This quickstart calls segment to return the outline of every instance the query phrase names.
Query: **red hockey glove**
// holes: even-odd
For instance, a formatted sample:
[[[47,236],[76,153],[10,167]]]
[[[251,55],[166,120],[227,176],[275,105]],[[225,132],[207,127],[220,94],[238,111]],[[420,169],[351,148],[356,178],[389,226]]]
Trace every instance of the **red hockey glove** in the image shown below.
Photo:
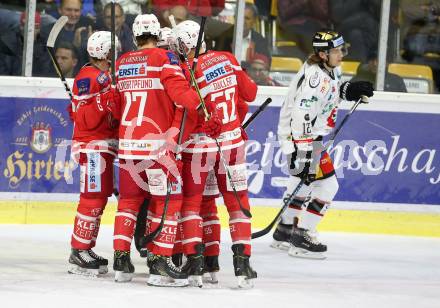
[[[208,136],[212,138],[216,138],[220,135],[222,127],[222,122],[218,115],[216,111],[213,111],[209,120],[204,122],[203,126],[203,130]]]
[[[166,151],[165,154],[158,157],[157,162],[163,166],[163,171],[164,169],[168,180],[173,183],[176,183],[181,177],[182,170],[183,166],[183,162],[181,160],[177,160],[175,154],[170,151]]]

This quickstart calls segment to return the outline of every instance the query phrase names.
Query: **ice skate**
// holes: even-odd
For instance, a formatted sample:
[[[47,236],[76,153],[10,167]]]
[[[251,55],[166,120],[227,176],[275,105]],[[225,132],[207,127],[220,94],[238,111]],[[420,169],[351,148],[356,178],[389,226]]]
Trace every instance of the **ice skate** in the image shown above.
[[[290,246],[290,242],[289,242],[293,226],[288,224],[284,224],[280,222],[275,230],[273,234],[273,241],[270,246],[277,249],[284,250],[288,250]]]
[[[218,280],[217,273],[218,273],[220,268],[219,267],[218,256],[205,256],[204,265],[204,273],[203,278],[204,282],[215,284],[219,283],[218,282]]]
[[[130,251],[115,251],[114,254],[114,261],[113,268],[115,272],[115,282],[128,282],[132,280],[134,274],[135,268],[131,261],[130,255]]]
[[[147,264],[149,267],[150,275],[147,284],[152,286],[171,287],[183,287],[188,286],[188,275],[175,266],[172,261],[170,257],[150,254],[147,260]]]
[[[90,256],[88,250],[80,250],[72,248],[71,253],[69,259],[68,273],[73,274],[88,276],[96,277],[99,273],[100,264],[97,260]]]
[[[108,259],[106,259],[98,255],[91,249],[89,249],[88,252],[90,256],[94,259],[98,261],[99,265],[99,274],[104,274],[108,273]]]
[[[204,255],[203,257],[204,245],[202,244],[198,244],[195,246],[196,254],[188,255],[186,263],[182,266],[182,271],[188,275],[188,281],[190,286],[199,287],[203,286],[202,278],[204,269]]]
[[[294,228],[290,240],[290,247],[288,251],[288,254],[293,257],[313,259],[325,259],[326,257],[323,253],[327,251],[327,246],[319,242],[316,237],[312,236],[308,230],[300,228]]]
[[[252,269],[249,262],[250,257],[244,254],[244,244],[236,244],[232,246],[232,250],[234,254],[233,257],[233,262],[235,275],[238,280],[238,288],[253,288],[253,279],[257,278],[257,272]]]

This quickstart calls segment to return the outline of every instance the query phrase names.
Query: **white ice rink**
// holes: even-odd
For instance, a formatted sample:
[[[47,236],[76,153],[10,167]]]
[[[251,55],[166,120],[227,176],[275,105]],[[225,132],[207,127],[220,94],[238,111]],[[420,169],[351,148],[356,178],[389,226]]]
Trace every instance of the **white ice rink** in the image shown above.
[[[70,248],[69,241],[71,226],[45,225],[0,225],[0,308],[17,307],[124,307],[133,308],[148,307],[152,308],[173,307],[238,307],[242,308],[265,307],[302,307],[337,308],[346,307],[355,308],[359,307],[440,308],[440,239],[333,233],[321,234],[321,238],[329,247],[328,260],[303,260],[290,257],[284,252],[270,248],[270,236],[254,241],[252,264],[259,277],[255,282],[255,288],[251,290],[235,290],[229,236],[223,232],[225,241],[222,246],[220,282],[219,286],[200,289],[196,288],[155,288],[146,285],[146,264],[134,251],[133,256],[137,274],[131,283],[117,284],[113,282],[113,270],[101,278],[88,278],[66,274],[66,268]],[[98,240],[97,252],[112,260],[112,227],[104,226]]]

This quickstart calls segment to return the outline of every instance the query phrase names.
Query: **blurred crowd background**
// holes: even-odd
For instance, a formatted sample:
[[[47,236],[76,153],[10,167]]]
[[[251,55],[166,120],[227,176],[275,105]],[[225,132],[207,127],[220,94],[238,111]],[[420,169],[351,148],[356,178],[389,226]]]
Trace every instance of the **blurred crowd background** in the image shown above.
[[[342,33],[347,43],[349,53],[342,66],[345,79],[369,80],[375,82],[377,72],[382,0],[246,0],[244,15],[243,36],[241,40],[242,51],[240,61],[249,74],[259,85],[272,86],[287,86],[306,58],[312,52],[311,41],[314,33],[322,29],[330,28]],[[408,0],[391,0],[389,19],[386,62],[385,91],[427,93],[438,93],[440,86],[440,1]],[[56,42],[56,56],[66,77],[71,78],[88,60],[86,49],[87,39],[95,30],[110,30],[111,18],[110,0],[36,0],[36,6],[32,74],[36,77],[57,77],[46,49],[48,35],[55,21],[62,15],[69,17]],[[163,26],[170,26],[168,16],[174,15],[177,23],[188,18],[199,22],[201,15],[208,16],[205,38],[209,49],[233,51],[234,27],[236,23],[236,1],[219,0],[118,0],[116,6],[116,33],[121,42],[122,52],[134,49],[131,28],[134,18],[140,13],[155,13]],[[26,17],[25,10],[27,1],[11,0],[2,0],[0,4],[0,76],[24,76],[23,63],[24,38]]]

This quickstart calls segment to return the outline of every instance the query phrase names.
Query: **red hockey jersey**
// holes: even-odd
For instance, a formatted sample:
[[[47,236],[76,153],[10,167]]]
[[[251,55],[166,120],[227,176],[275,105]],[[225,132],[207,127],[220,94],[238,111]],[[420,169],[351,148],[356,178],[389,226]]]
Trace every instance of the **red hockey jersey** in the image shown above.
[[[196,92],[190,88],[178,64],[178,59],[172,52],[157,48],[151,48],[126,53],[119,58],[116,65],[117,77],[117,86],[121,99],[121,115],[119,131],[119,157],[126,159],[155,159],[167,139],[173,138],[176,142],[179,130],[181,115],[176,113],[176,109],[184,107],[194,111],[200,103]]]
[[[231,149],[243,145],[243,140],[241,136],[241,121],[238,110],[240,107],[240,100],[251,102],[255,99],[257,91],[257,86],[242,69],[238,62],[232,54],[227,52],[209,51],[198,58],[198,64],[195,75],[202,96],[207,104],[213,104],[223,124],[220,136],[217,139],[224,150]],[[198,123],[193,133],[182,151],[191,153],[217,151],[215,141],[204,134],[203,129],[203,117],[199,115]]]
[[[74,123],[72,154],[75,158],[79,152],[88,152],[92,151],[107,152],[116,155],[117,149],[117,122],[114,118],[112,112],[112,106],[114,106],[114,101],[113,93],[111,89],[111,78],[109,72],[102,71],[93,65],[89,64],[81,68],[74,81],[73,88],[72,111],[71,116]]]

